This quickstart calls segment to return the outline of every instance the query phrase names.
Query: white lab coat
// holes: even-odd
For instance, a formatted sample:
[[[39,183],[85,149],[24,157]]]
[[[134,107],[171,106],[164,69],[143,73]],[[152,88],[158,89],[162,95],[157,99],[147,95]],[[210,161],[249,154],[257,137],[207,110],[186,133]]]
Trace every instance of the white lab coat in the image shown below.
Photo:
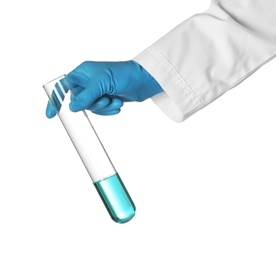
[[[181,122],[241,82],[263,65],[275,57],[276,53],[276,0],[213,0],[208,10],[204,13],[195,15],[186,20],[133,59],[140,64],[157,80],[165,91],[157,95],[151,99],[172,119]]]

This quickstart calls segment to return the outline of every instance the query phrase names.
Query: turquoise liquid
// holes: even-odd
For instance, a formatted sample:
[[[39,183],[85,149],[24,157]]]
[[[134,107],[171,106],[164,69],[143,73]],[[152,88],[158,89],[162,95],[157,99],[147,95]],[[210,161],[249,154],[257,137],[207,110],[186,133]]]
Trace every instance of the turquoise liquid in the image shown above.
[[[94,183],[95,186],[103,202],[111,217],[115,222],[120,224],[125,223],[132,219],[134,217],[136,209],[134,204],[120,177],[117,172],[116,174],[103,180]]]

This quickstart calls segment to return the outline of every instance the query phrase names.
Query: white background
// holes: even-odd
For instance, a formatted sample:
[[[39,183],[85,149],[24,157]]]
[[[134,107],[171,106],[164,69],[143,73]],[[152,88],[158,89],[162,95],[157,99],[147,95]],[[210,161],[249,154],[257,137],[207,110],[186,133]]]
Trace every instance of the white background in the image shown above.
[[[276,76],[276,61],[270,62],[241,84],[181,124],[175,123],[168,119],[151,100],[141,103],[126,104],[118,116],[110,117],[91,116],[92,120],[115,166],[125,183],[137,207],[137,214],[131,222],[123,225],[115,224],[109,217],[88,175],[57,117],[49,121],[44,115],[47,98],[41,86],[46,82],[73,69],[84,60],[128,60],[135,56],[179,23],[194,14],[206,10],[210,3],[206,0],[183,1],[178,0],[162,1],[93,0],[63,1],[11,1],[1,1],[0,8],[1,43],[0,54],[1,112],[0,131],[0,259],[57,260],[68,259],[185,259],[192,260],[213,259],[267,259],[276,259],[276,167],[275,163],[276,131],[275,116]]]

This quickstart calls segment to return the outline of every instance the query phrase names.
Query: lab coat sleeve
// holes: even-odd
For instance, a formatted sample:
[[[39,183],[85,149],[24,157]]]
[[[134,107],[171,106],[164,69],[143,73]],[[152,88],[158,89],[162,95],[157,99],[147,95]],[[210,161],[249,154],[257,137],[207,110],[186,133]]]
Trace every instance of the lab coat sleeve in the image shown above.
[[[276,51],[276,0],[213,0],[208,10],[203,13],[194,15],[180,24],[148,48],[134,58],[136,62],[140,63],[160,84],[164,91],[151,99],[173,120],[181,122],[216,99],[227,91],[236,86],[263,65],[275,57]]]

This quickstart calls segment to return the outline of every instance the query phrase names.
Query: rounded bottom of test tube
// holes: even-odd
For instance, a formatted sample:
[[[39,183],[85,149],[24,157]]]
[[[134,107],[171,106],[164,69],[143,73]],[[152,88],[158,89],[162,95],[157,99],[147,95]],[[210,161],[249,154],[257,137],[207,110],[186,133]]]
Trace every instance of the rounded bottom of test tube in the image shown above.
[[[134,217],[136,209],[134,204],[123,183],[117,172],[116,174],[109,177],[103,180],[94,183],[95,186],[102,200],[112,219],[117,223],[125,223],[129,221]]]

